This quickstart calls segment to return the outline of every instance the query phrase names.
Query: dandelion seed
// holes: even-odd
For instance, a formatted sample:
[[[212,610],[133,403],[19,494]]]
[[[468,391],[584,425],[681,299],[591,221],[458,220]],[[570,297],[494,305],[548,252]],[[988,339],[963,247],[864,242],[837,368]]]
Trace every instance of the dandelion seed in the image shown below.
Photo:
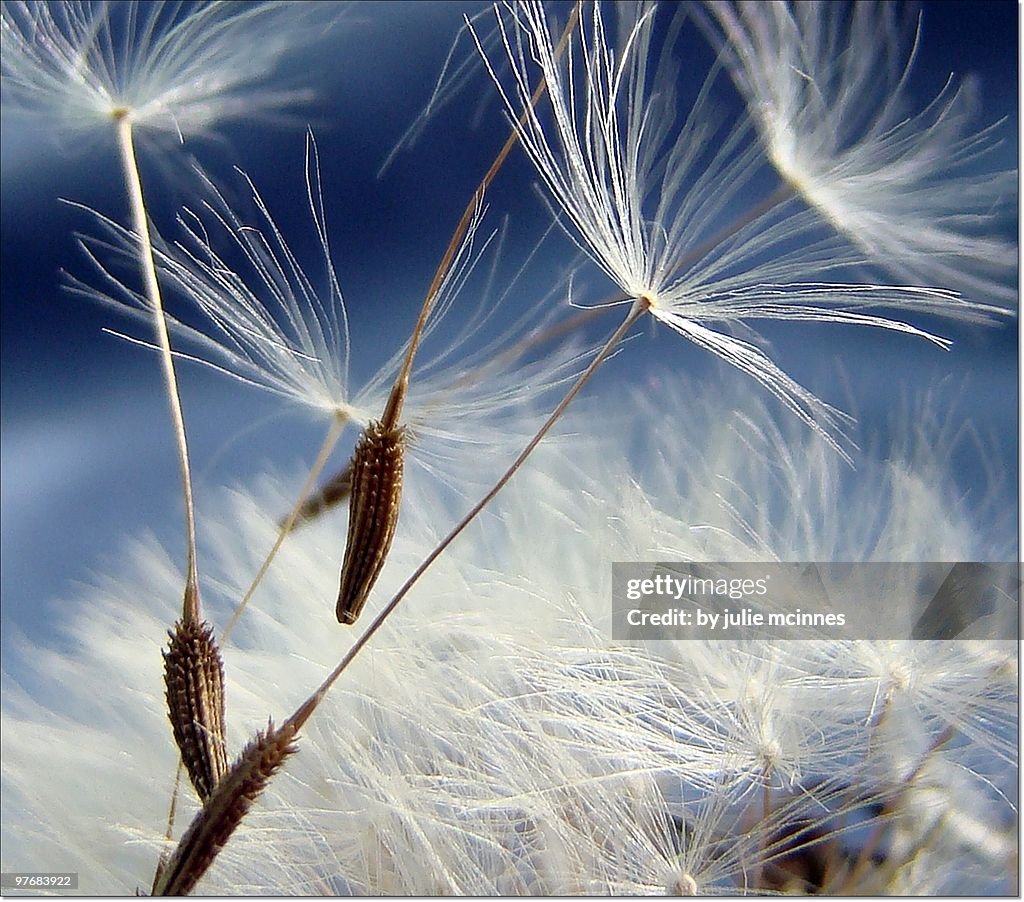
[[[168,291],[178,294],[201,315],[198,323],[169,320],[174,333],[196,350],[179,354],[323,417],[340,418],[364,427],[382,411],[406,350],[399,344],[361,386],[353,386],[348,373],[352,351],[345,302],[330,247],[316,141],[307,135],[304,172],[306,195],[319,253],[314,268],[298,258],[255,185],[241,173],[255,208],[255,218],[239,214],[210,179],[200,172],[207,199],[197,211],[185,210],[179,219],[183,237],[173,244],[157,240],[157,265]],[[503,353],[525,337],[543,331],[552,314],[547,296],[539,299],[505,327],[497,340],[484,344],[477,341],[505,297],[518,286],[518,272],[511,273],[502,289],[484,264],[489,255],[496,263],[501,253],[500,232],[480,233],[481,207],[464,242],[460,245],[426,329],[425,349],[410,381],[406,417],[416,449],[440,462],[446,445],[453,448],[473,442],[479,421],[486,420],[493,434],[501,421],[519,422],[519,412],[552,387],[564,381],[577,365],[578,351],[573,344],[554,349],[537,363],[523,363],[516,381],[511,376],[513,360]],[[71,291],[128,312],[148,310],[148,301],[126,285],[108,260],[130,256],[131,233],[90,210],[103,236],[80,238],[98,277],[96,285],[69,276]],[[488,303],[472,306],[467,294],[488,297]]]
[[[186,514],[186,541],[189,560],[183,615],[189,623],[199,621],[198,573],[195,558],[195,519],[186,433],[157,273],[142,182],[134,149],[139,132],[206,133],[220,120],[295,101],[295,93],[273,93],[257,87],[286,49],[290,49],[303,31],[308,36],[315,7],[275,3],[241,7],[220,3],[166,4],[160,2],[115,4],[77,0],[65,3],[7,0],[0,9],[4,109],[28,112],[43,118],[52,131],[99,125],[112,126],[116,134],[134,230],[129,247],[143,277],[146,304],[155,323],[178,452]]]
[[[259,732],[242,753],[238,760],[218,785],[181,840],[174,855],[161,864],[153,889],[153,895],[183,896],[189,894],[203,875],[286,758],[296,752],[295,729],[287,726],[276,731],[270,722],[265,732]]]
[[[736,84],[745,98],[772,161],[787,182],[870,257],[904,280],[959,289],[978,301],[1015,301],[1016,248],[996,233],[1016,196],[1016,171],[996,169],[991,162],[1002,122],[978,131],[972,125],[977,106],[977,85],[970,78],[958,84],[952,79],[925,108],[914,111],[908,86],[921,32],[920,23],[908,42],[898,5],[883,3],[754,3],[711,0],[712,30]]]
[[[314,496],[309,498],[301,504],[295,514],[294,521],[288,528],[293,528],[305,522],[314,520],[329,509],[339,504],[348,498],[351,492],[353,463],[350,459],[348,464],[330,479],[323,484]],[[291,519],[290,515],[279,522],[280,528],[285,529]]]
[[[398,520],[404,465],[404,429],[390,430],[375,420],[368,425],[357,445],[352,462],[352,488],[348,535],[336,611],[338,622],[350,625],[356,621],[384,564],[393,541]]]
[[[498,24],[512,72],[509,88],[490,70],[512,117],[525,116],[519,138],[555,200],[574,227],[576,237],[593,260],[625,294],[624,304],[642,301],[651,315],[694,343],[753,377],[838,449],[845,417],[798,384],[753,343],[720,331],[758,318],[870,325],[923,337],[945,347],[948,343],[912,325],[861,311],[886,306],[926,310],[952,316],[979,316],[990,308],[966,303],[947,289],[815,281],[820,275],[843,270],[860,260],[838,236],[824,236],[810,211],[796,209],[791,189],[768,194],[758,187],[759,155],[748,119],[724,128],[714,108],[714,72],[698,91],[680,122],[674,44],[685,24],[686,9],[677,10],[664,35],[655,28],[660,9],[651,3],[613,5],[619,20],[617,42],[605,22],[607,6],[595,3],[576,43],[561,62],[554,49],[551,24],[540,2],[509,3]],[[542,79],[547,86],[551,117],[530,108],[532,90]]]
[[[4,0],[0,21],[4,109],[24,112],[44,120],[51,129],[76,132],[124,117],[144,133],[204,137],[225,120],[268,116],[309,98],[308,92],[273,88],[268,80],[283,56],[318,36],[345,7],[276,2],[239,5],[219,2],[162,3],[113,3],[96,0],[69,0],[59,3],[42,0]]]
[[[166,697],[173,733],[181,753],[183,763],[201,800],[205,802],[227,770],[226,741],[224,722],[224,685],[223,662],[209,625],[178,621],[171,632],[168,650],[164,653]]]

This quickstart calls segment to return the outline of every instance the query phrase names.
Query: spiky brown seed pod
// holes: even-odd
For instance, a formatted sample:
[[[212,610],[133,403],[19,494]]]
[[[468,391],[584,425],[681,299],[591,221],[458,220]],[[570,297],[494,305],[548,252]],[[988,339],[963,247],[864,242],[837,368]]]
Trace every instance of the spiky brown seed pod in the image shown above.
[[[205,802],[227,770],[223,662],[210,625],[204,622],[187,622],[177,621],[174,630],[169,631],[170,643],[164,654],[166,697],[173,734],[192,783],[200,799]]]
[[[217,786],[180,840],[174,852],[161,869],[153,887],[153,895],[186,895],[194,888],[286,758],[297,750],[294,740],[298,729],[289,723],[276,732],[271,722],[265,732],[258,732]]]
[[[382,568],[392,543],[399,515],[404,467],[405,427],[389,428],[377,421],[372,421],[367,426],[353,453],[348,535],[336,611],[338,622],[349,625],[356,621]]]
[[[327,510],[341,503],[350,495],[352,480],[352,461],[349,461],[344,468],[328,481],[313,495],[300,506],[291,529],[295,529],[299,525],[315,519]],[[278,522],[279,528],[283,528],[288,521],[287,517]]]

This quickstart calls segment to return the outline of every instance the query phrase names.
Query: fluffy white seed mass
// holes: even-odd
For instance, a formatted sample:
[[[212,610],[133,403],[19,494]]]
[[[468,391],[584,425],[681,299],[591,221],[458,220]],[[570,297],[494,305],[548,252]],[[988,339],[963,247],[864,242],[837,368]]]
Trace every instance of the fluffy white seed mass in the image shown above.
[[[594,894],[811,887],[792,864],[795,847],[831,861],[833,893],[858,887],[914,893],[924,887],[954,891],[979,870],[1005,875],[1013,842],[1013,810],[994,788],[1012,788],[1016,764],[1008,748],[1016,704],[1015,649],[995,643],[620,641],[611,635],[611,560],[793,560],[808,557],[914,561],[940,553],[952,561],[1000,554],[979,541],[963,511],[954,517],[942,457],[899,454],[856,478],[813,434],[750,430],[767,412],[686,411],[706,453],[659,472],[666,450],[678,444],[671,418],[645,421],[651,441],[631,457],[627,438],[646,402],[634,397],[615,410],[583,411],[568,425],[573,437],[543,452],[427,576],[336,686],[300,736],[300,747],[197,888],[202,893]],[[123,569],[63,606],[63,650],[26,647],[23,688],[6,681],[3,721],[4,868],[78,870],[85,893],[120,893],[148,887],[163,839],[176,759],[163,706],[159,650],[180,596],[181,573],[159,548],[144,538],[126,544]],[[230,751],[235,754],[269,714],[280,720],[305,698],[353,640],[334,620],[333,597],[344,513],[337,513],[290,537],[225,650]],[[290,481],[269,476],[257,489],[224,494],[206,521],[207,610],[222,622],[275,537],[275,519],[290,503]],[[432,546],[453,514],[424,482],[414,482],[394,550],[369,607],[380,606]],[[865,820],[881,833],[876,857],[858,862]],[[941,850],[955,850],[938,875],[909,865]],[[821,513],[842,506],[842,528],[831,534]],[[177,835],[196,806],[189,798],[179,803]]]

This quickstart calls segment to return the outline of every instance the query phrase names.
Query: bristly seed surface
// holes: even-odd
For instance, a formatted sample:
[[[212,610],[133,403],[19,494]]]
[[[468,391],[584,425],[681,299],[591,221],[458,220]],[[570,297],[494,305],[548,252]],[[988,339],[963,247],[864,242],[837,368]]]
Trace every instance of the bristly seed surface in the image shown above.
[[[286,758],[295,752],[297,727],[287,723],[278,731],[269,723],[266,732],[258,732],[195,817],[170,858],[163,866],[153,886],[153,895],[186,895],[193,889]]]
[[[352,461],[350,507],[348,535],[336,611],[338,622],[349,625],[355,622],[365,604],[382,568],[393,541],[399,515],[404,469],[405,427],[388,428],[382,422],[374,421],[367,426],[356,447]]]
[[[170,633],[169,648],[164,652],[166,697],[174,737],[193,785],[200,799],[205,802],[227,770],[223,663],[210,624],[179,621]]]

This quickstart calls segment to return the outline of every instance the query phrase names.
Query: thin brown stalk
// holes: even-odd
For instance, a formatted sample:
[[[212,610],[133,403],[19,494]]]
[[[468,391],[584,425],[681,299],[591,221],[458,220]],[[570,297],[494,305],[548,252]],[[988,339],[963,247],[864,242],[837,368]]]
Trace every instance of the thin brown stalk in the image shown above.
[[[225,642],[240,618],[266,573],[288,534],[301,514],[307,499],[316,481],[323,469],[340,436],[348,417],[339,413],[334,418],[314,463],[301,489],[291,512],[279,525],[279,532],[275,543],[267,555],[238,606],[221,634],[221,643]]]
[[[173,831],[176,818],[177,804],[180,783],[183,766],[180,758],[176,769],[164,838],[169,842],[173,835]],[[151,895],[155,893],[155,888],[170,857],[168,853],[161,853],[155,871],[150,890]]]
[[[456,227],[429,286],[419,317],[413,329],[407,353],[397,378],[381,421],[389,428],[396,428],[407,391],[414,358],[428,319],[453,261],[487,190],[518,140],[519,129],[526,121],[527,111],[523,111],[516,128],[512,131],[471,197]],[[576,4],[555,50],[556,57],[562,53],[570,35],[578,20],[580,7]],[[531,98],[530,109],[536,105],[546,89],[546,81],[541,80]]]
[[[771,798],[771,765],[766,765],[764,772],[764,784],[762,788],[762,800],[761,823],[759,827],[761,849],[759,858],[752,873],[752,886],[761,887],[765,868],[765,862],[769,859],[768,850],[771,838],[767,830],[772,809]]]
[[[379,422],[372,425],[376,432],[365,430],[354,457],[347,546],[341,573],[336,612],[339,622],[352,625],[365,603],[390,550],[400,509],[405,445],[401,417],[415,357],[431,313],[460,246],[482,202],[484,194],[518,140],[518,127],[513,129],[467,204],[429,286],[400,369]],[[578,6],[574,8],[559,43],[557,52],[561,52],[578,18]],[[532,94],[531,108],[537,103],[547,86],[543,81]],[[519,125],[525,121],[525,111]]]
[[[182,761],[200,798],[208,797],[226,770],[224,715],[223,664],[210,626],[202,621],[196,547],[195,511],[186,430],[162,298],[157,275],[142,183],[134,146],[131,113],[126,108],[115,115],[117,138],[130,205],[132,224],[139,243],[139,262],[146,296],[152,308],[179,463],[185,512],[186,546],[186,579],[183,593],[182,616],[171,633],[171,641],[165,656],[165,680],[169,719]],[[177,792],[177,780],[171,806],[172,818]]]
[[[876,852],[883,838],[887,821],[881,819],[874,827],[859,851],[856,861],[846,879],[844,886],[836,891],[841,894],[845,889],[855,888],[863,878],[867,870],[872,864]],[[933,755],[955,735],[956,729],[949,724],[933,741],[929,747],[920,757],[916,765],[903,781],[897,794],[885,806],[889,811],[896,810],[902,804],[909,790]]]
[[[491,489],[463,518],[419,566],[372,622],[317,690],[287,722],[296,723],[300,717],[303,722],[319,703],[339,677],[432,564],[506,485],[562,415],[571,402],[590,379],[599,367],[615,349],[631,327],[649,308],[650,302],[645,299],[637,299],[624,320],[563,398],[524,449]]]
[[[795,189],[787,182],[781,185],[765,199],[719,230],[699,245],[689,250],[676,262],[672,272],[677,275],[682,269],[699,261],[704,255],[735,235],[746,226],[752,223],[775,207],[795,196]]]

